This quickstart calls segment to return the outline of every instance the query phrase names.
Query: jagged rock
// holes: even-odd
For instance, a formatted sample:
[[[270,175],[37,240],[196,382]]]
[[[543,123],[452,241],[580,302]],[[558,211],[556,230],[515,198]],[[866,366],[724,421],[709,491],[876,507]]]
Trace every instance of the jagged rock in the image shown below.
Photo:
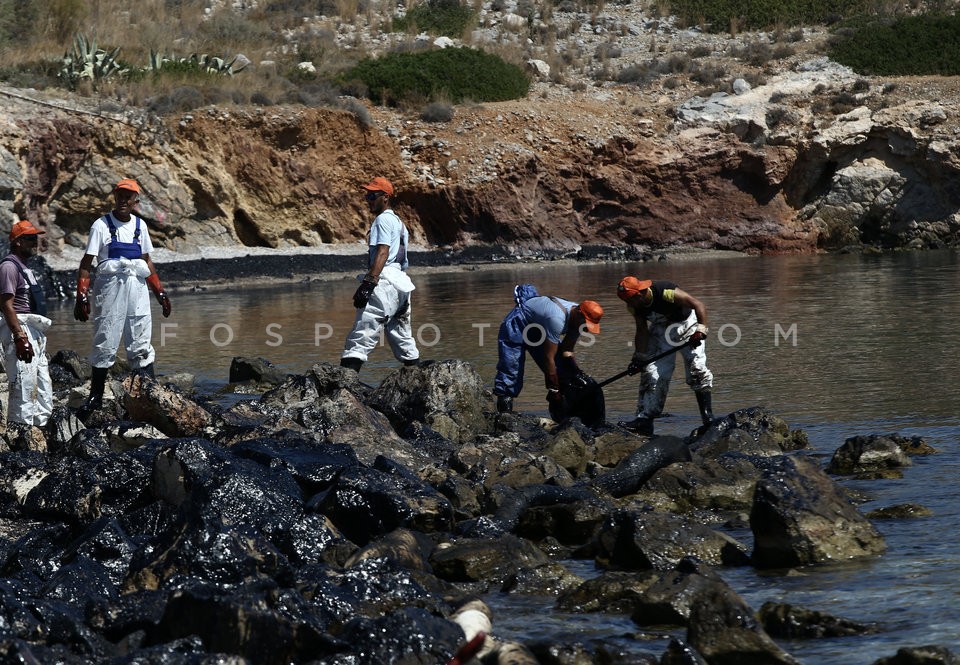
[[[54,408],[47,425],[48,434],[47,439],[48,450],[53,454],[63,454],[67,452],[67,444],[85,427],[70,409],[64,406],[59,406]]]
[[[713,665],[732,665],[744,663],[764,663],[770,665],[800,665],[798,661],[776,644],[755,619],[753,611],[740,596],[722,581],[712,581],[701,590],[691,604],[687,635],[687,643]]]
[[[303,607],[297,607],[295,597],[287,593],[280,604],[273,600],[278,591],[271,585],[260,584],[228,589],[201,583],[178,589],[171,594],[162,617],[148,633],[147,644],[159,644],[193,635],[199,636],[207,650],[241,655],[251,662],[279,665],[327,656],[346,650],[347,645],[329,635],[326,623]]]
[[[354,645],[355,650],[363,649],[364,662],[375,663],[404,663],[408,665],[434,665],[441,662],[448,662],[461,645],[464,635],[457,625],[447,620],[432,615],[424,609],[407,607],[375,619],[359,617],[345,624],[340,636],[344,642]]]
[[[277,385],[285,380],[287,374],[274,366],[270,361],[260,357],[254,358],[234,357],[231,362],[228,379],[230,383],[252,382],[259,384]]]
[[[523,511],[515,529],[517,535],[536,541],[549,537],[556,539],[561,545],[579,546],[592,539],[612,510],[612,504],[599,498],[589,499],[544,506],[532,506]]]
[[[726,452],[739,452],[747,455],[768,456],[780,455],[786,452],[803,449],[809,446],[809,441],[804,430],[790,430],[789,425],[781,418],[760,407],[753,407],[732,412],[726,417],[715,420],[713,424],[690,442],[690,451],[704,458],[715,458]]]
[[[390,558],[406,569],[427,572],[433,572],[429,562],[429,557],[434,547],[434,543],[424,534],[406,529],[399,529],[392,532],[361,549],[349,558],[345,566],[350,567],[366,559]]]
[[[268,533],[280,533],[289,528],[303,513],[303,494],[292,476],[286,469],[235,456],[202,439],[184,439],[162,446],[153,460],[151,487],[154,496],[170,503],[205,515],[205,520],[220,519],[227,525],[244,525],[253,526]]]
[[[582,578],[574,574],[560,563],[549,563],[529,568],[523,568],[509,575],[504,581],[500,590],[505,593],[522,594],[531,594],[539,596],[558,595],[567,590],[577,587],[583,582]]]
[[[766,602],[760,609],[757,615],[765,631],[770,635],[777,638],[790,639],[836,637],[876,633],[880,630],[877,625],[866,624],[787,604],[770,602]]]
[[[883,537],[846,498],[839,486],[811,460],[803,457],[783,457],[773,463],[771,468],[765,471],[758,482],[750,515],[750,523],[754,536],[753,563],[758,566],[778,568],[814,564],[879,554],[887,549]]]
[[[430,558],[435,574],[442,579],[454,582],[483,582],[502,581],[507,577],[522,568],[530,568],[549,563],[548,557],[530,542],[507,534],[492,540],[463,539],[448,545],[435,549]]]
[[[651,570],[644,571],[604,571],[598,576],[585,581],[576,588],[561,593],[557,602],[557,609],[567,612],[602,612],[626,614],[631,611],[637,598],[652,584],[659,578],[659,574]]]
[[[663,625],[687,626],[693,604],[697,602],[698,596],[714,584],[723,582],[722,578],[708,566],[692,558],[685,558],[679,562],[674,570],[665,572],[638,593],[632,604],[631,619],[640,626]]]
[[[902,439],[907,437],[901,437],[874,435],[867,436],[856,436],[847,438],[842,446],[835,451],[826,469],[827,473],[850,475],[873,471],[895,469],[910,466],[912,462],[902,448],[897,438]]]
[[[918,647],[901,647],[894,656],[876,660],[873,665],[960,665],[960,658],[946,647],[937,645],[929,645]]]
[[[602,566],[633,570],[651,569],[668,570],[673,569],[682,558],[692,556],[712,565],[745,565],[750,561],[745,547],[729,536],[697,523],[684,523],[680,518],[666,513],[640,512],[621,510],[612,515],[601,528],[595,540],[596,558]]]
[[[123,593],[139,590],[152,590],[162,588],[171,580],[182,576],[195,577],[205,581],[224,584],[238,584],[258,578],[270,578],[289,574],[289,565],[283,556],[257,532],[243,525],[229,526],[209,514],[184,519],[157,539],[155,547],[139,549],[134,555],[121,588]]]
[[[43,432],[39,427],[16,422],[10,422],[6,424],[6,428],[2,435],[2,439],[9,450],[18,451],[30,451],[47,452],[47,441]]]
[[[489,433],[491,429],[484,411],[489,409],[489,395],[478,373],[470,364],[458,359],[424,364],[419,367],[406,367],[388,376],[366,402],[373,408],[385,414],[399,431],[403,431],[414,420],[423,422],[450,440],[461,443],[472,441],[480,434]]]
[[[934,514],[932,510],[924,506],[917,504],[898,504],[900,505],[889,506],[871,511],[867,513],[866,517],[871,520],[882,519],[898,519],[928,517]]]
[[[398,528],[404,527],[425,532],[446,531],[453,527],[453,509],[445,497],[411,473],[383,458],[379,458],[372,469],[348,469],[339,474],[330,487],[310,498],[307,508],[324,513],[348,539],[361,546]]]
[[[132,374],[123,381],[125,407],[131,418],[149,423],[170,437],[186,437],[206,434],[213,423],[213,417],[207,410],[172,387],[162,385],[150,378],[139,374]]]
[[[635,496],[663,510],[667,509],[678,512],[689,512],[695,509],[727,511],[748,510],[752,504],[755,486],[761,472],[748,458],[726,454],[717,459],[707,459],[696,462],[677,462],[657,471]]]

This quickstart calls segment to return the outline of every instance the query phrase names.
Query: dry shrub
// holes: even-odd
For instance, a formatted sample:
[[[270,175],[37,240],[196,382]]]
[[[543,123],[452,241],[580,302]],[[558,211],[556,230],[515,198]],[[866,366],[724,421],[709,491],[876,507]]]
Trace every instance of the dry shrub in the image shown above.
[[[425,122],[436,123],[443,123],[448,122],[454,118],[454,108],[448,103],[438,101],[434,101],[423,108],[420,113],[420,119]]]

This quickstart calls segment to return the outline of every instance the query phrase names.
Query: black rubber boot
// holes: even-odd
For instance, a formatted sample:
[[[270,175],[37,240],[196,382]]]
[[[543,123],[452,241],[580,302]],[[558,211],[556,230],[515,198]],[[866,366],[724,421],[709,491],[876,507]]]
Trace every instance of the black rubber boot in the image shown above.
[[[652,418],[638,417],[633,420],[628,422],[623,422],[617,423],[622,427],[636,434],[647,436],[652,436],[654,427]]]
[[[497,398],[496,408],[498,413],[513,413],[513,398],[508,396],[498,395]]]
[[[138,372],[143,375],[148,376],[151,378],[155,378],[154,364],[152,363],[139,369]]]
[[[104,368],[94,367],[92,371],[90,393],[88,398],[82,408],[83,412],[88,413],[101,408],[105,385],[108,374],[109,368]]]
[[[712,409],[712,393],[708,388],[695,392],[696,397],[701,417],[704,425],[710,425],[714,419]]]
[[[420,360],[418,357],[417,359],[407,360],[403,360],[402,362],[404,366],[411,366],[416,367],[420,365]]]
[[[340,366],[351,369],[359,373],[364,361],[358,358],[349,357],[347,358],[341,358]]]

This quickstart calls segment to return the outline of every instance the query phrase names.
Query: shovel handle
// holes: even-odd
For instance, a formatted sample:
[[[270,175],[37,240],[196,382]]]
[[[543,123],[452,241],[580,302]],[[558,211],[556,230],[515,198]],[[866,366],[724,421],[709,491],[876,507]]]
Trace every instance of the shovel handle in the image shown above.
[[[683,343],[669,349],[648,359],[645,366],[657,361],[665,357],[674,353],[680,349],[693,344],[694,340],[690,339]],[[630,374],[629,368],[599,383],[597,387],[603,387]]]

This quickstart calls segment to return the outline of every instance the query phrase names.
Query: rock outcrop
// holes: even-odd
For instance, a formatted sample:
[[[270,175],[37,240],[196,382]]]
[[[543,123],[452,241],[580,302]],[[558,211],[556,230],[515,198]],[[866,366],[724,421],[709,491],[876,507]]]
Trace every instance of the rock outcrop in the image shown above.
[[[575,253],[590,244],[610,245],[627,254],[678,246],[755,252],[806,252],[860,245],[919,248],[955,245],[960,237],[960,160],[951,107],[934,101],[894,99],[880,83],[864,85],[844,113],[823,112],[830,98],[856,86],[860,80],[852,71],[820,57],[754,87],[734,86],[735,92],[636,107],[640,122],[625,120],[617,104],[636,103],[628,86],[610,87],[575,98],[545,91],[535,105],[522,101],[459,109],[456,118],[444,125],[405,121],[390,109],[371,109],[372,125],[350,111],[293,107],[207,108],[161,121],[145,114],[120,117],[90,106],[89,99],[66,97],[41,105],[36,91],[8,90],[0,114],[0,230],[20,216],[45,226],[53,253],[63,246],[81,247],[93,216],[109,208],[109,190],[120,177],[135,177],[144,189],[141,210],[161,247],[182,251],[198,245],[281,248],[361,241],[369,220],[357,187],[376,173],[392,179],[398,188],[397,208],[418,244],[443,247],[495,246],[508,255],[547,250]]]

